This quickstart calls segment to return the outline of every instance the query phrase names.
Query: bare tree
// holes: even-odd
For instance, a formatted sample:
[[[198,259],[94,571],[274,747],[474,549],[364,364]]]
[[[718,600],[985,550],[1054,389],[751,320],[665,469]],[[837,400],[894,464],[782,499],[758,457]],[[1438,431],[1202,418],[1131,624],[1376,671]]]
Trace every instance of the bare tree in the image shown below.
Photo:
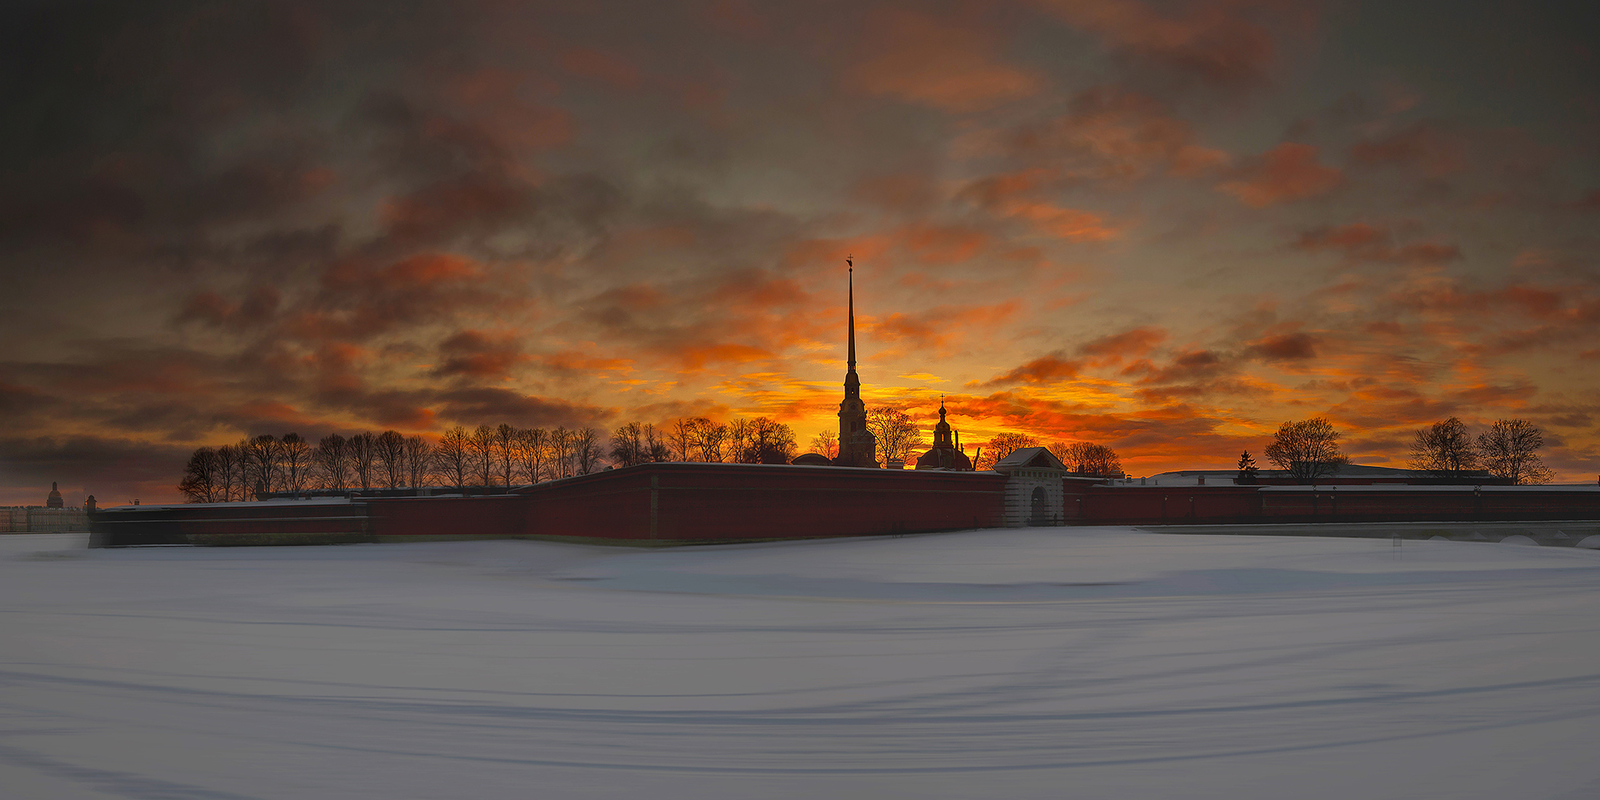
[[[1070,444],[1058,443],[1050,445],[1049,450],[1057,456],[1071,472],[1081,475],[1103,477],[1122,477],[1123,469],[1120,458],[1113,449],[1102,445],[1085,442],[1075,442]]]
[[[387,489],[396,489],[404,482],[405,468],[405,437],[397,431],[390,429],[378,435],[375,441],[376,449],[375,455],[380,468],[380,475]]]
[[[759,417],[749,422],[749,433],[747,451],[743,460],[748,463],[785,464],[789,463],[797,453],[793,430],[787,425],[766,417]]]
[[[322,438],[313,452],[311,458],[315,470],[320,476],[322,487],[326,489],[342,490],[349,487],[351,476],[350,455],[345,438],[335,433]]]
[[[1459,476],[1478,467],[1478,456],[1464,424],[1455,416],[1426,428],[1416,430],[1411,447],[1411,467],[1415,470],[1424,470],[1440,476]]]
[[[573,460],[575,468],[575,473],[580,475],[592,473],[600,466],[603,455],[599,442],[599,434],[594,428],[586,427],[574,432],[572,439]]]
[[[283,489],[298,494],[307,486],[307,475],[310,465],[310,455],[311,445],[296,433],[292,432],[283,436],[279,444],[280,461],[282,466]]]
[[[695,446],[698,459],[703,462],[714,463],[722,462],[725,457],[724,453],[729,437],[728,427],[704,418],[695,418],[693,421],[695,437]]]
[[[245,457],[247,485],[246,496],[252,493],[259,494],[275,491],[278,483],[279,463],[279,443],[276,437],[269,434],[263,434],[243,440],[239,446]]]
[[[571,474],[572,446],[573,432],[562,426],[551,432],[550,439],[551,450],[550,465],[552,478],[562,478]]]
[[[1017,433],[1003,433],[995,436],[989,441],[980,455],[980,461],[975,464],[975,469],[980,470],[990,469],[997,463],[1016,450],[1029,447],[1035,447],[1040,446],[1038,440],[1028,435]]]
[[[404,440],[404,458],[406,469],[407,485],[414,489],[420,488],[430,481],[433,470],[433,449],[425,438],[419,435],[412,435]]]
[[[473,479],[486,488],[492,486],[495,469],[495,430],[487,425],[479,425],[470,434],[468,440],[468,451],[471,461]]]
[[[543,429],[534,428],[519,430],[516,450],[521,473],[531,485],[543,481],[549,452],[549,432]]]
[[[220,502],[226,502],[236,499],[244,499],[242,488],[244,484],[242,457],[236,445],[225,445],[216,449],[216,460],[217,478],[220,488]]]
[[[831,459],[836,458],[838,454],[838,437],[836,431],[826,430],[814,437],[810,444],[811,451]]]
[[[377,445],[376,437],[368,431],[353,435],[348,439],[346,445],[349,455],[353,477],[362,490],[368,490],[372,488],[376,474]]]
[[[901,410],[883,407],[869,409],[866,424],[877,440],[877,453],[883,466],[890,468],[902,468],[924,444],[923,433],[910,416]]]
[[[1275,435],[1274,441],[1265,448],[1265,455],[1298,482],[1309,483],[1321,476],[1334,474],[1350,460],[1340,450],[1338,442],[1340,436],[1327,418],[1318,417],[1306,420],[1283,423]]]
[[[760,460],[751,446],[751,436],[753,432],[750,421],[743,418],[734,418],[727,426],[728,433],[726,439],[727,460],[740,463],[754,463]]]
[[[610,443],[613,462],[618,467],[629,467],[644,463],[648,458],[644,442],[643,427],[639,422],[629,422],[617,428],[612,434]]]
[[[695,441],[697,437],[696,420],[680,418],[674,421],[667,432],[666,441],[669,451],[669,459],[677,461],[692,461]]]
[[[494,464],[497,475],[507,487],[513,485],[516,465],[516,456],[515,452],[518,430],[514,427],[506,423],[501,423],[494,429],[493,438],[493,446]]]
[[[186,502],[199,503],[217,502],[220,489],[216,451],[206,446],[194,451],[186,465],[185,472],[177,488],[186,497]]]
[[[646,423],[643,428],[645,447],[645,451],[649,461],[654,463],[672,461],[672,452],[664,431],[657,428],[652,424]]]
[[[1537,452],[1543,445],[1542,431],[1529,421],[1520,419],[1496,420],[1490,429],[1478,437],[1477,444],[1484,466],[1491,474],[1512,481],[1515,485],[1548,484],[1554,477],[1553,472],[1544,464]]]
[[[472,459],[469,441],[471,437],[462,426],[457,425],[445,432],[435,448],[435,462],[443,479],[459,491],[463,490],[472,471]]]

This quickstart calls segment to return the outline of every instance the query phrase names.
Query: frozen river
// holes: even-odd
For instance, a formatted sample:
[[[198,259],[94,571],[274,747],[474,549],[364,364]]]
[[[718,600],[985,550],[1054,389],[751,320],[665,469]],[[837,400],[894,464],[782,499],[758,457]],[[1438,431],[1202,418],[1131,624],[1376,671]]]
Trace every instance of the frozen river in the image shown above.
[[[1600,798],[1600,551],[1487,543],[1166,535],[1107,528],[969,532],[932,536],[636,551],[514,541],[328,547],[85,551],[80,536],[0,536],[0,796],[23,798],[823,798]]]

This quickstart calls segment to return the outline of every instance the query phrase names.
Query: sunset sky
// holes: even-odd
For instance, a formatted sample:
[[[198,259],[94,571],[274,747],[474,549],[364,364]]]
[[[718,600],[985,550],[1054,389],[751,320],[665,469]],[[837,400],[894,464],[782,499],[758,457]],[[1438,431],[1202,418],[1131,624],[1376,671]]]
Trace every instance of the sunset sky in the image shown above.
[[[861,381],[867,404],[901,406],[931,428],[941,393],[968,449],[1003,431],[1113,446],[1131,474],[1232,466],[1243,448],[1258,455],[1282,421],[1328,415],[1356,463],[1405,467],[1413,430],[1453,414],[1476,432],[1499,417],[1529,418],[1546,432],[1545,459],[1561,481],[1595,481],[1600,462],[1600,23],[1595,3],[1026,1],[1020,2],[454,2],[21,3],[0,14],[0,504],[38,504],[57,480],[69,504],[171,501],[188,452],[261,433],[439,432],[453,425],[614,426],[686,416],[771,416],[792,426],[802,444],[836,424],[844,369],[845,255],[854,254]]]

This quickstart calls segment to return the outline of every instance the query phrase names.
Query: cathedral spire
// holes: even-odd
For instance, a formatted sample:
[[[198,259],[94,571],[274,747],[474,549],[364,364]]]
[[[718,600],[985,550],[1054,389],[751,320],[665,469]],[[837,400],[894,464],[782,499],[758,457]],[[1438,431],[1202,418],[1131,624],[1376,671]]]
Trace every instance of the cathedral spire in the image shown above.
[[[847,366],[850,371],[854,371],[856,360],[853,309],[853,257],[847,257],[848,273],[848,347]]]
[[[847,350],[847,371],[844,383],[846,399],[858,399],[860,382],[859,378],[856,372],[856,359],[855,332],[853,310],[853,257],[847,257],[848,273],[848,294],[847,317],[848,321]]]
[[[853,306],[853,257],[847,257],[848,274],[847,337],[847,370],[844,382],[844,398],[840,404],[839,453],[833,463],[846,466],[877,467],[875,438],[868,428],[865,406],[860,396],[860,380],[856,370],[855,332]]]

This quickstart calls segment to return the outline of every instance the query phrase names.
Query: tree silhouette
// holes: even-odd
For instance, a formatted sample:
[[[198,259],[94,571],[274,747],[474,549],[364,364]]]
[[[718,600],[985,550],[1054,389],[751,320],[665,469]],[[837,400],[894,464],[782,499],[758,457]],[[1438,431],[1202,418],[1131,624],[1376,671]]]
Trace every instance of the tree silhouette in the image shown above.
[[[980,454],[981,463],[975,465],[975,469],[982,470],[991,468],[997,463],[1016,450],[1028,447],[1035,447],[1040,446],[1038,440],[1025,434],[1015,433],[1002,433],[993,437],[984,447]]]
[[[468,450],[472,470],[471,477],[481,486],[488,487],[493,485],[493,480],[495,461],[495,438],[494,429],[487,425],[479,425],[468,435]]]
[[[1257,481],[1258,466],[1247,449],[1241,455],[1238,462],[1238,474],[1235,480],[1236,484],[1252,485]]]
[[[194,451],[187,462],[184,474],[177,488],[186,497],[186,502],[197,503],[205,503],[218,502],[220,489],[218,461],[216,451],[208,447],[203,447]]]
[[[1411,447],[1411,467],[1415,470],[1424,470],[1439,476],[1459,476],[1478,467],[1478,455],[1464,424],[1455,416],[1416,431]]]
[[[315,472],[319,475],[322,489],[342,490],[349,487],[351,476],[350,455],[346,439],[336,432],[322,438],[313,452],[311,457]]]
[[[386,488],[393,489],[404,483],[405,465],[405,439],[403,434],[391,429],[380,433],[375,440],[375,457],[380,468],[378,473]]]
[[[1340,435],[1326,418],[1319,417],[1306,420],[1282,423],[1273,441],[1265,450],[1266,456],[1298,482],[1309,483],[1321,476],[1335,474],[1341,466],[1349,463],[1349,459],[1340,450],[1338,442]]]
[[[883,466],[891,468],[902,468],[925,443],[921,428],[902,410],[883,407],[869,409],[867,416],[867,426],[876,438],[877,452]]]
[[[446,431],[434,448],[435,463],[443,479],[459,491],[463,491],[471,472],[471,458],[468,441],[469,435],[462,426],[458,425]]]
[[[279,442],[279,459],[281,466],[282,489],[297,494],[305,489],[311,446],[299,434],[292,432],[284,435]]]
[[[1490,473],[1519,485],[1549,483],[1553,478],[1553,472],[1544,465],[1537,452],[1543,445],[1542,433],[1538,427],[1523,419],[1496,420],[1490,430],[1478,436],[1477,445],[1485,467]]]
[[[353,475],[361,490],[369,490],[373,486],[376,468],[377,450],[376,436],[368,431],[353,435],[348,439],[346,445],[349,455]]]
[[[697,459],[706,462],[720,462],[724,460],[724,451],[729,435],[728,427],[713,422],[705,418],[695,418],[691,420],[694,441],[694,447]]]
[[[831,459],[836,458],[838,454],[838,436],[836,432],[827,429],[814,437],[810,444],[811,451]]]
[[[1106,446],[1087,442],[1075,442],[1070,444],[1057,443],[1050,446],[1050,451],[1058,457],[1070,472],[1081,475],[1103,477],[1122,477],[1123,468],[1119,457],[1114,450]]]
[[[407,484],[413,489],[420,488],[431,481],[433,470],[433,449],[425,438],[419,435],[412,435],[404,440],[404,452]]]
[[[549,452],[549,432],[543,429],[533,428],[519,431],[516,444],[516,450],[520,473],[530,485],[544,481]]]

